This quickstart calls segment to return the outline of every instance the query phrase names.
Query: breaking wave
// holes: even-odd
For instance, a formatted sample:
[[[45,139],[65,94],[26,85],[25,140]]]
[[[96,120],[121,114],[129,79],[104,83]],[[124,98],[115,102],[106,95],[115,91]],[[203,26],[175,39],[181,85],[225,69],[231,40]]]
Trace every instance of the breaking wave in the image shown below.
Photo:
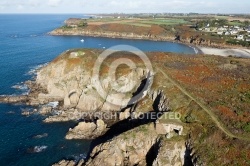
[[[38,153],[42,152],[46,150],[48,146],[43,146],[45,145],[41,146],[36,146],[28,149],[28,152],[31,153]]]
[[[72,155],[71,158],[72,159],[76,162],[78,162],[83,159],[83,160],[87,158],[87,155],[85,154],[81,154],[79,155]]]
[[[38,70],[42,68],[43,67],[48,65],[48,63],[44,63],[46,64],[41,64],[30,68],[30,69],[27,74],[28,75],[36,75]]]
[[[17,94],[13,94],[16,95],[21,95],[19,94],[24,95],[28,95],[29,91],[30,91],[27,85],[23,82],[19,83],[11,87],[12,88],[17,90]]]
[[[199,51],[196,47],[192,46],[188,46],[194,50],[195,54],[198,54],[199,52]]]

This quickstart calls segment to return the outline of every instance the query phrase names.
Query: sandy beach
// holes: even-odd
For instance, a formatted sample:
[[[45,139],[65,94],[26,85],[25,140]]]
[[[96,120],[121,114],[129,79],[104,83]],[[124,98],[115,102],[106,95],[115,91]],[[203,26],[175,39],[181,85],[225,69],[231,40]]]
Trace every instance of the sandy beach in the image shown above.
[[[198,47],[204,54],[213,55],[226,56],[224,57],[229,56],[233,56],[237,57],[250,58],[250,49],[238,48],[240,49],[229,49],[231,48],[225,49],[212,48],[204,47]]]

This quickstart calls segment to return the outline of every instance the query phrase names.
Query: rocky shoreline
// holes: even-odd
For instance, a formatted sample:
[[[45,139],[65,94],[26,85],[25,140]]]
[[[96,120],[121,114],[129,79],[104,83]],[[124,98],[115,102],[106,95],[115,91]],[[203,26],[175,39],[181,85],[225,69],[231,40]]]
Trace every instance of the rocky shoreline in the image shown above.
[[[197,55],[198,54],[203,54],[203,53],[199,47],[197,47],[201,45],[191,44],[188,40],[175,40],[176,37],[172,36],[168,37],[162,36],[141,35],[122,33],[103,32],[103,33],[98,32],[94,32],[76,31],[78,32],[71,31],[73,32],[67,31],[68,32],[63,31],[60,29],[56,29],[48,33],[48,35],[57,36],[80,36],[97,37],[108,38],[127,39],[140,40],[159,41],[164,41],[168,42],[177,43],[189,46],[189,47],[193,47]],[[212,47],[217,48],[228,48],[232,46],[221,46],[215,45]],[[206,44],[204,45],[201,46],[207,46]],[[211,47],[210,45],[209,47]]]

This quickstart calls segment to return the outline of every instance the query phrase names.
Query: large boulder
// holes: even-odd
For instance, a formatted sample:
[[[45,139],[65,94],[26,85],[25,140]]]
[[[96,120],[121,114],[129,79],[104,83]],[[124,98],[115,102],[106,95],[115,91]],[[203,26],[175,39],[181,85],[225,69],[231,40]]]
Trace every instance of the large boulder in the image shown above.
[[[72,129],[70,128],[68,133],[67,134],[65,138],[68,139],[93,139],[98,137],[105,133],[107,130],[107,126],[104,122],[104,121],[99,119],[99,120],[96,121],[96,123],[92,122],[80,122],[76,127]]]

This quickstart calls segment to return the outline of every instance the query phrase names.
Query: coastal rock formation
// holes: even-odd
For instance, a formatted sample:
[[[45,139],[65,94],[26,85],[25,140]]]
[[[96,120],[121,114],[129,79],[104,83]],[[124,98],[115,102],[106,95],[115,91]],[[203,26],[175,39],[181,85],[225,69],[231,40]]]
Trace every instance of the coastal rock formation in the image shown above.
[[[158,154],[156,158],[153,163],[153,166],[178,166],[188,164],[186,163],[185,162],[185,155],[186,149],[185,144],[185,140],[178,141],[174,140],[172,140],[167,141],[162,141],[159,149],[157,153]]]
[[[103,119],[103,117],[97,117],[92,113],[104,113],[109,114],[121,111],[121,109],[127,106],[134,93],[141,85],[143,80],[151,76],[150,72],[140,67],[135,68],[130,70],[130,72],[124,73],[117,78],[113,77],[116,75],[105,75],[101,73],[99,78],[92,74],[93,63],[101,52],[97,50],[71,50],[65,52],[50,63],[38,71],[36,81],[28,83],[32,93],[28,96],[23,96],[15,98],[4,98],[1,100],[13,100],[21,101],[26,100],[31,104],[39,105],[54,101],[60,101],[59,108],[56,110],[44,107],[40,110],[41,114],[46,114],[50,113],[54,115],[48,117],[43,121],[48,123],[55,122],[86,119],[92,120],[96,119]],[[106,96],[101,95],[101,91],[98,87],[98,81],[102,83],[103,90],[107,92]],[[105,67],[109,67],[107,62]],[[100,134],[103,132],[97,132]]]
[[[52,165],[53,166],[82,166],[84,162],[85,161],[81,160],[77,163],[75,161],[61,160],[61,161],[57,163]]]
[[[63,160],[53,166],[63,166],[69,164],[73,165],[96,166],[102,165],[111,166],[115,165],[124,166],[128,166],[137,165],[142,166],[146,165],[161,166],[170,166],[189,165],[193,165],[192,161],[191,152],[187,147],[186,143],[185,138],[173,139],[169,140],[169,139],[159,137],[159,135],[155,132],[153,123],[147,125],[143,125],[121,134],[107,141],[96,146],[92,151],[89,158],[86,162],[80,161],[69,161]]]
[[[109,23],[111,24],[99,25],[90,25],[86,26],[83,28],[76,28],[78,27],[66,29],[62,28],[59,28],[49,33],[52,35],[76,35],[102,37],[121,38],[143,39],[160,40],[166,40],[166,38],[170,39],[174,39],[171,35],[171,38],[168,38],[169,34],[165,29],[157,25],[148,26],[140,27],[139,26],[123,24],[121,28],[121,25],[117,24]]]
[[[40,108],[39,113],[43,115],[50,114],[51,113],[53,108],[49,106],[44,106]]]
[[[80,122],[77,126],[72,129],[70,128],[68,133],[67,134],[65,138],[68,139],[93,139],[101,135],[105,132],[107,131],[107,126],[104,122],[103,120],[97,120],[96,123],[92,122]]]
[[[118,78],[117,82],[121,82],[125,83],[122,86],[114,87],[117,91],[119,91],[115,93],[107,94],[106,99],[101,97],[99,93],[100,91],[96,89],[98,80],[92,80],[96,77],[91,75],[91,70],[87,66],[85,59],[90,58],[94,61],[96,55],[92,52],[85,53],[81,52],[82,56],[71,58],[72,51],[63,54],[60,59],[54,61],[47,66],[40,70],[37,75],[36,83],[43,87],[43,88],[47,90],[47,93],[38,93],[38,100],[42,102],[52,98],[56,98],[63,101],[63,107],[68,109],[71,108],[76,108],[84,112],[93,110],[118,111],[122,108],[117,106],[106,101],[110,97],[114,98],[119,101],[123,102],[124,95],[119,97],[118,92],[130,91],[134,87],[136,91],[136,88],[140,86],[141,79],[145,77],[147,73],[143,72],[142,73],[143,69],[138,68],[134,70],[130,73],[119,78]],[[112,83],[113,85],[113,78],[109,77],[102,78],[103,86],[105,91],[109,91]],[[109,95],[116,95],[115,97]],[[126,103],[123,104],[126,106]]]
[[[28,96],[24,95],[26,96],[6,96],[2,95],[4,96],[0,96],[0,102],[5,103],[26,103],[27,99],[28,101]]]
[[[170,107],[169,109],[169,103],[168,99],[165,95],[162,90],[160,90],[156,91],[158,90],[149,92],[149,94],[151,97],[151,98],[154,102],[153,106],[155,110],[161,112],[165,112],[169,111]]]
[[[129,165],[140,165],[142,166],[147,165],[147,157],[146,157],[150,152],[150,151],[155,145],[158,141],[158,137],[153,128],[153,124],[148,126],[141,126],[130,131],[123,133],[120,135],[104,143],[99,145],[94,148],[90,155],[90,159],[86,162],[86,166],[95,166],[104,165],[109,166],[118,165],[122,166]]]

